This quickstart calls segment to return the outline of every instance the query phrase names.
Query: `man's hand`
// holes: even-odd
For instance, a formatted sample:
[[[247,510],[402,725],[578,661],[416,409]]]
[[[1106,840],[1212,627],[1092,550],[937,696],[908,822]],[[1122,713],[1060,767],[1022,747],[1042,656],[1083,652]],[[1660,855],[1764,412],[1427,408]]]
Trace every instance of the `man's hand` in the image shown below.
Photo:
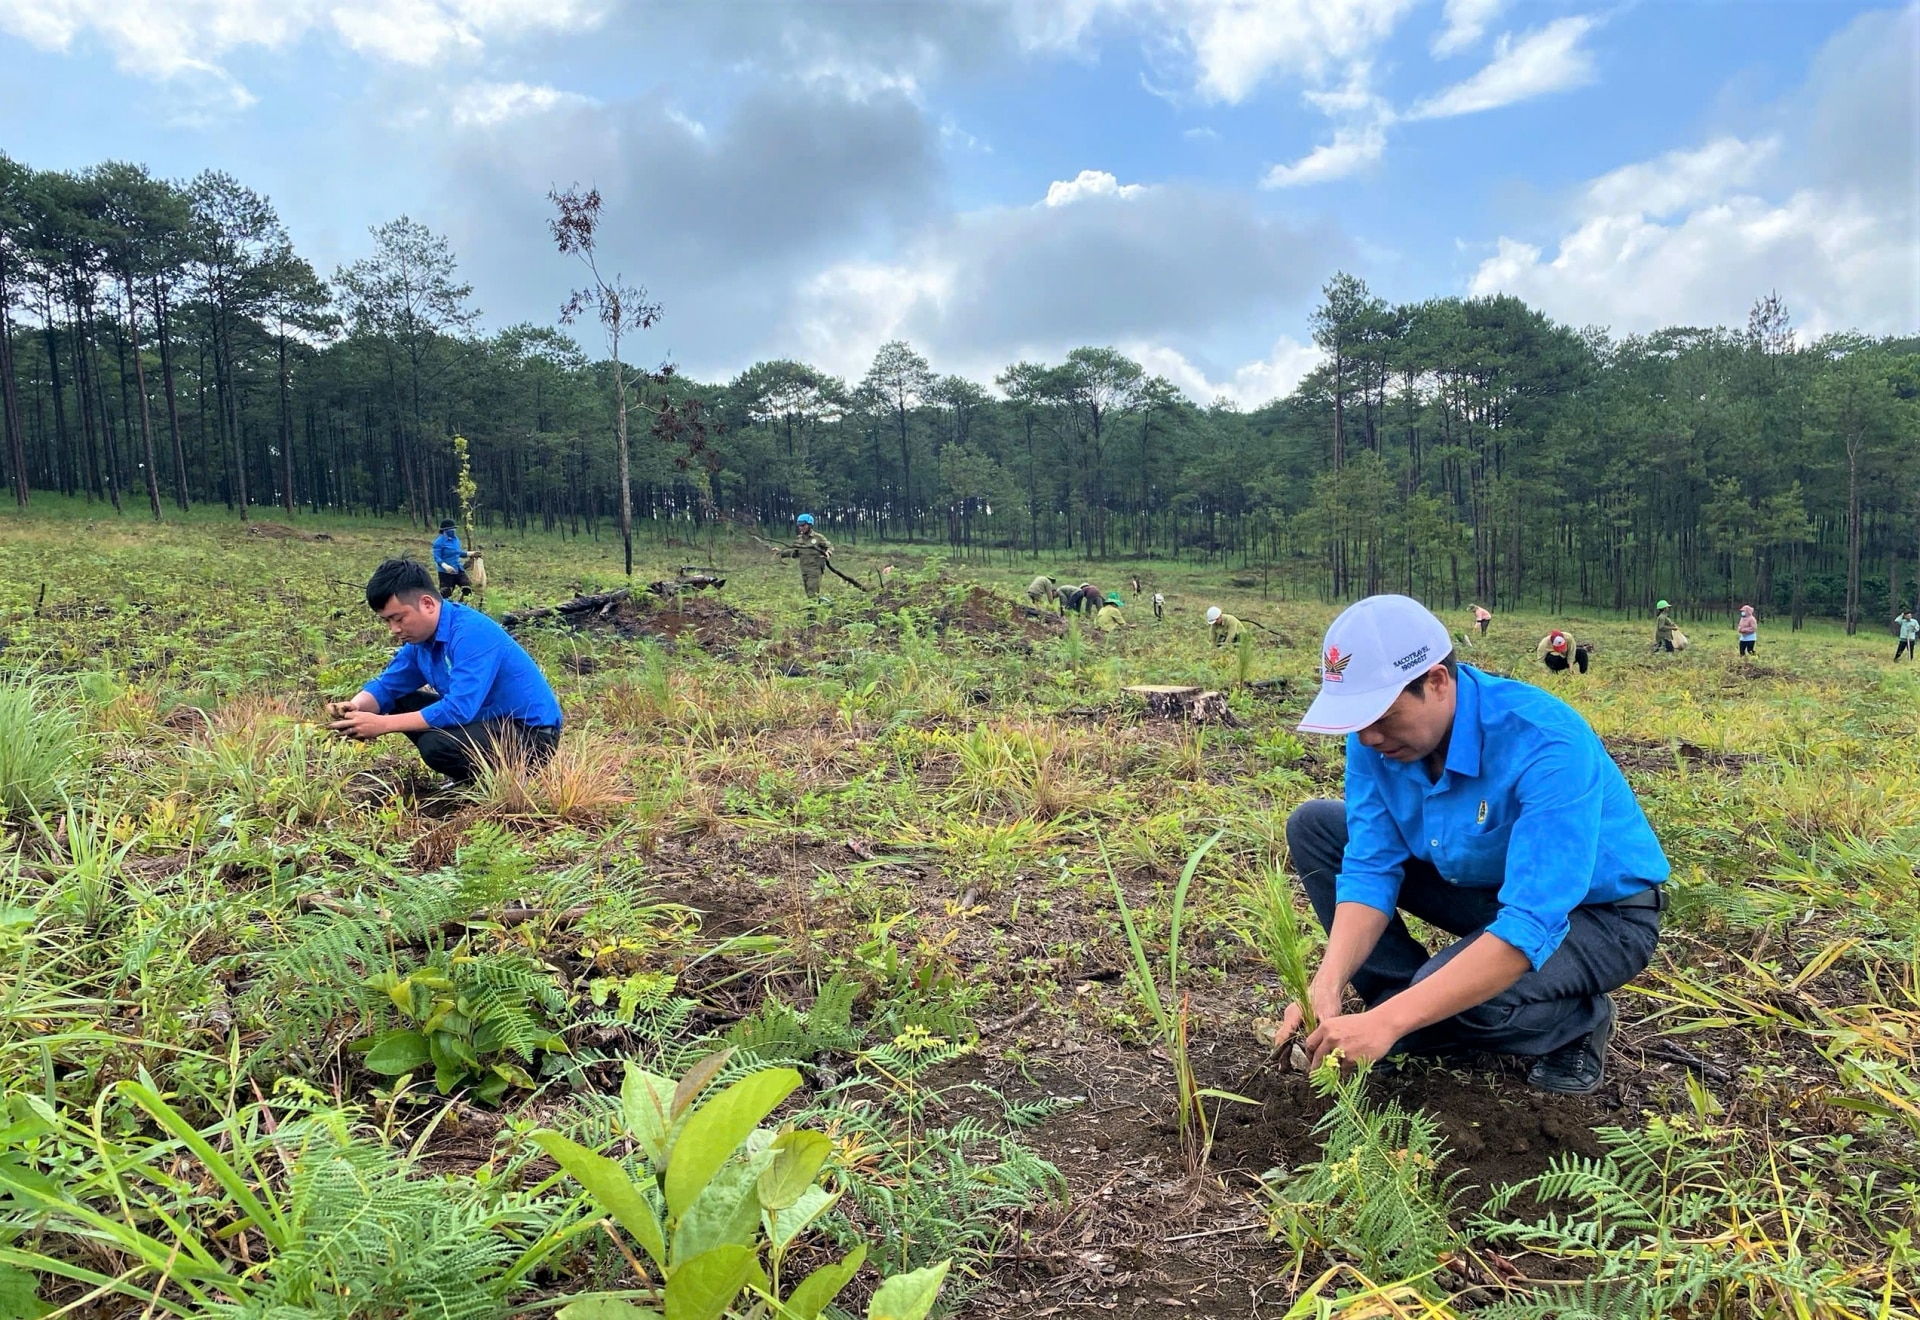
[[[328,712],[337,716],[329,726],[335,731],[347,736],[362,740],[371,740],[392,731],[391,718],[375,712],[349,707],[342,703],[333,703]]]
[[[1337,987],[1330,989],[1314,984],[1309,987],[1309,1000],[1316,1022],[1324,1023],[1342,1014],[1341,992]],[[1287,1008],[1281,1019],[1272,1043],[1276,1049],[1302,1028],[1305,1018],[1301,1005],[1292,1002]]]
[[[1397,1026],[1375,1009],[1359,1013],[1323,1019],[1318,1029],[1308,1036],[1306,1043],[1311,1068],[1317,1068],[1327,1056],[1338,1050],[1345,1062],[1377,1061],[1385,1057],[1402,1035]]]

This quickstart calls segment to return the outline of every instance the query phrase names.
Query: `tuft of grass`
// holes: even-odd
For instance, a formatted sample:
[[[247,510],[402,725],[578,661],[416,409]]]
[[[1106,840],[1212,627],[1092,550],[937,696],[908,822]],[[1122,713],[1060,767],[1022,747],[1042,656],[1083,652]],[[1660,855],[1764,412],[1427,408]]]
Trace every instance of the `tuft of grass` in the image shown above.
[[[1236,927],[1243,940],[1274,969],[1285,991],[1302,1010],[1304,1033],[1312,1033],[1318,1025],[1309,997],[1308,959],[1317,942],[1310,923],[1303,921],[1293,903],[1293,886],[1282,867],[1268,863],[1243,882],[1239,894],[1239,920]]]
[[[542,818],[576,825],[602,822],[634,798],[626,772],[626,753],[621,746],[590,735],[564,737],[554,755],[542,765],[532,769],[512,749],[503,749],[483,767],[476,786],[481,800],[497,814]]]
[[[26,677],[0,680],[0,813],[19,820],[55,807],[64,795],[69,776],[81,761],[83,744],[78,721],[44,681]]]

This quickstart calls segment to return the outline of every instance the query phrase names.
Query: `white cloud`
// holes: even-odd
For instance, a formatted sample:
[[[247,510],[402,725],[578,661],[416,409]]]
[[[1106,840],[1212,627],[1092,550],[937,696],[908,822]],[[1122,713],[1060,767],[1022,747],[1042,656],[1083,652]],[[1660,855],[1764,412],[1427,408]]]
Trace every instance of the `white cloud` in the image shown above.
[[[1363,60],[1390,35],[1412,0],[1187,0],[1184,25],[1198,68],[1198,88],[1208,98],[1229,102],[1242,101],[1268,77],[1278,72],[1320,82],[1354,62]]]
[[[454,99],[451,112],[454,123],[467,127],[491,127],[513,120],[550,111],[557,108],[593,104],[590,98],[542,85],[530,85],[522,82],[500,83],[475,82],[463,87]],[[698,136],[704,136],[704,128],[676,112],[668,111],[668,117]]]
[[[1562,234],[1547,240],[1503,236],[1469,280],[1471,293],[1512,292],[1564,321],[1642,332],[1668,325],[1741,325],[1754,299],[1777,289],[1803,331],[1813,335],[1846,328],[1909,335],[1920,327],[1920,261],[1916,261],[1915,94],[1909,53],[1920,34],[1920,6],[1863,15],[1830,41],[1814,60],[1807,85],[1783,101],[1771,118],[1780,131],[1746,138],[1729,135],[1600,174],[1571,198]]]
[[[1435,58],[1444,58],[1465,52],[1477,44],[1488,26],[1505,6],[1506,0],[1446,0],[1444,15],[1447,25],[1435,39],[1431,49]]]
[[[1776,137],[1749,141],[1729,136],[1715,140],[1696,150],[1675,150],[1652,161],[1628,165],[1595,179],[1587,186],[1583,200],[1591,214],[1643,213],[1654,216],[1666,215],[1715,199],[1753,182],[1763,168],[1777,157],[1780,143]]]
[[[1113,173],[1093,170],[1082,170],[1073,180],[1051,182],[1043,203],[1046,207],[1058,207],[1089,199],[1109,197],[1128,198],[1137,196],[1146,191],[1145,186],[1136,184],[1121,185]]]
[[[538,29],[574,31],[598,22],[604,9],[598,0],[99,0],[0,0],[0,28],[42,49],[66,51],[83,34],[98,37],[124,71],[162,80],[193,76],[226,78],[219,60],[242,48],[281,49],[322,30],[330,30],[355,51],[384,60],[415,65],[435,62],[458,50],[479,50],[488,40]]]
[[[1876,214],[1854,199],[1803,189],[1778,205],[1747,195],[1704,206],[1667,225],[1636,213],[1593,217],[1563,237],[1551,259],[1534,246],[1504,237],[1471,279],[1472,294],[1512,293],[1573,324],[1606,324],[1627,331],[1645,331],[1672,324],[1740,324],[1756,297],[1777,288],[1802,326],[1813,334],[1849,327],[1880,333],[1909,332],[1920,322],[1911,241],[1905,224]]]
[[[1318,146],[1306,156],[1290,164],[1272,166],[1261,180],[1261,186],[1269,189],[1291,187],[1332,181],[1352,175],[1381,158],[1387,145],[1384,122],[1376,122],[1336,129],[1333,142]]]
[[[1029,49],[1075,49],[1105,13],[1152,23],[1166,29],[1192,66],[1194,88],[1204,99],[1232,103],[1243,101],[1272,75],[1291,75],[1315,84],[1326,83],[1352,63],[1366,60],[1392,33],[1402,18],[1419,0],[1072,0],[1056,5],[1015,0],[1011,7],[1017,35]]]
[[[1493,59],[1473,76],[1417,104],[1410,118],[1441,118],[1485,111],[1589,83],[1594,76],[1592,55],[1580,44],[1595,24],[1591,18],[1578,16],[1559,19],[1516,40],[1506,33],[1496,42]]]
[[[1238,366],[1227,380],[1214,380],[1179,351],[1163,344],[1141,342],[1123,343],[1121,349],[1140,363],[1151,374],[1165,376],[1194,401],[1203,405],[1224,397],[1243,409],[1255,409],[1286,395],[1323,360],[1321,351],[1310,343],[1303,343],[1284,335],[1275,344],[1267,358]]]

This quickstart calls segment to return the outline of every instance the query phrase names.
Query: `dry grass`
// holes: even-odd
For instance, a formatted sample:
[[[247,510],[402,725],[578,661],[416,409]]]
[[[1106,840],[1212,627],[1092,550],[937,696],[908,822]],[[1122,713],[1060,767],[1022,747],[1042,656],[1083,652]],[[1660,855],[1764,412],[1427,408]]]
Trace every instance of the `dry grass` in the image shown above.
[[[475,786],[490,815],[589,825],[606,821],[635,797],[627,769],[632,753],[626,745],[592,733],[565,735],[553,756],[537,768],[528,766],[523,755],[509,746],[488,757]]]

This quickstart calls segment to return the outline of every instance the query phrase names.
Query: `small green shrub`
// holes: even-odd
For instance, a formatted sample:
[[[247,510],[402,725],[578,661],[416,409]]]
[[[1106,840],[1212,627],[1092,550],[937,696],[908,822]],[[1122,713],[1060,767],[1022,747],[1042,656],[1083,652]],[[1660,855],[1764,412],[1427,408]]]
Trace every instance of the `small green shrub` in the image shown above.
[[[60,802],[69,776],[81,759],[83,744],[79,724],[72,712],[57,700],[47,683],[29,678],[0,679],[0,813],[19,819],[48,810]]]

